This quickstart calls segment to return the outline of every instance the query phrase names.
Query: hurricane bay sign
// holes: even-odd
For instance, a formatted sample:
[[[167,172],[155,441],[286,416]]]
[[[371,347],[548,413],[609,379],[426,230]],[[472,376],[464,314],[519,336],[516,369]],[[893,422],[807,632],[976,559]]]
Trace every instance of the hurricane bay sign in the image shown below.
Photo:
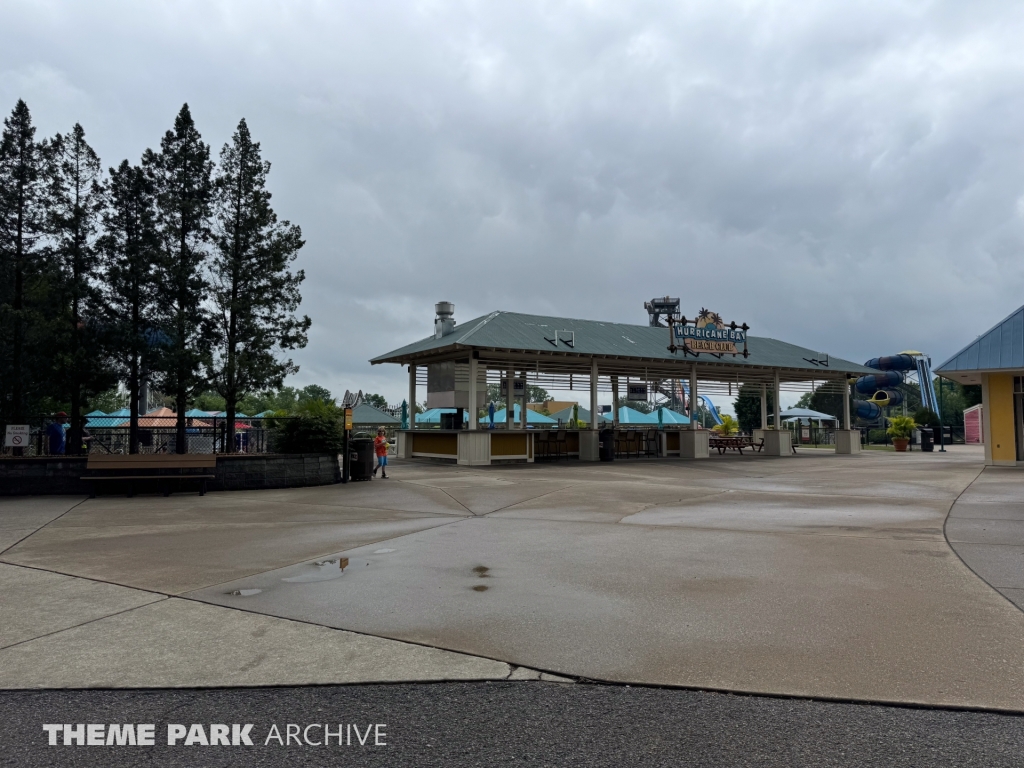
[[[734,322],[726,324],[717,313],[702,308],[697,318],[690,320],[684,317],[669,320],[671,339],[670,350],[674,352],[681,350],[686,354],[698,355],[702,353],[707,353],[719,356],[724,354],[748,356],[747,341],[747,324],[738,325]],[[743,345],[742,350],[738,348],[739,343]]]

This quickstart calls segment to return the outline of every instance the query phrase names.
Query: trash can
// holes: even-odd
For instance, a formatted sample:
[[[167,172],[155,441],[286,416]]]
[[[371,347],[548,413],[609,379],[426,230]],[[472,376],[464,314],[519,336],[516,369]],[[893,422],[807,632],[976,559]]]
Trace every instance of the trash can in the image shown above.
[[[349,442],[350,462],[350,479],[355,480],[371,480],[374,463],[374,444],[371,438],[354,438]]]
[[[922,428],[920,431],[920,450],[923,452],[933,452],[934,448],[933,437],[933,430],[929,428]]]
[[[615,437],[613,429],[602,429],[599,433],[599,455],[600,461],[613,461],[615,457]]]

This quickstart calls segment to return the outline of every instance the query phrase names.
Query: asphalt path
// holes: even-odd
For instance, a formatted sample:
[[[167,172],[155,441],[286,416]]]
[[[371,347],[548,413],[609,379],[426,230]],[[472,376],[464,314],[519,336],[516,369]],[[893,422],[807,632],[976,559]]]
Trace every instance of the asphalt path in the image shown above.
[[[499,682],[205,690],[0,692],[0,764],[16,766],[595,766],[939,766],[1024,766],[1024,716],[983,712],[906,708],[636,687],[530,682]],[[43,724],[154,724],[156,746],[64,746],[60,733],[51,747]],[[212,724],[252,726],[248,734],[254,746],[166,746],[168,726],[201,724],[208,740]],[[285,741],[289,724],[301,727],[312,741],[322,741],[322,730],[308,725],[341,723],[343,745],[317,746],[264,742],[275,724]],[[367,744],[360,746],[348,725],[354,725]]]

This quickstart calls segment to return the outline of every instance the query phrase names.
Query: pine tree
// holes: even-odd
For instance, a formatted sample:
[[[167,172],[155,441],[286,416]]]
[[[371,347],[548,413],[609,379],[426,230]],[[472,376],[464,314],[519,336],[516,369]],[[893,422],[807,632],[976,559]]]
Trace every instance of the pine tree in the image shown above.
[[[205,305],[207,286],[204,273],[209,239],[212,189],[212,167],[209,145],[203,143],[186,103],[178,113],[173,128],[163,137],[159,154],[147,149],[142,163],[152,175],[156,187],[158,224],[162,251],[157,272],[164,314],[163,330],[170,342],[163,351],[159,385],[174,398],[177,414],[177,453],[187,452],[185,415],[190,398],[201,391],[205,385],[204,368],[209,365],[212,328]]]
[[[82,445],[83,405],[86,399],[112,386],[114,382],[100,344],[100,298],[98,282],[99,256],[96,243],[104,203],[100,159],[86,141],[84,129],[77,123],[67,136],[57,134],[49,145],[47,155],[47,233],[51,242],[47,252],[50,269],[54,274],[59,311],[59,324],[55,329],[56,386],[61,395],[69,400],[71,428],[68,437],[68,453],[79,454]]]
[[[41,386],[46,380],[45,369],[48,363],[44,345],[32,343],[33,337],[45,324],[45,310],[48,288],[41,267],[41,240],[45,231],[45,197],[43,187],[43,154],[46,146],[36,143],[29,107],[20,99],[9,117],[5,119],[0,148],[0,422],[8,423],[25,422],[31,406],[37,406],[41,396]]]
[[[260,145],[252,141],[245,119],[241,120],[231,140],[221,151],[215,194],[215,250],[211,266],[217,340],[212,381],[226,402],[226,450],[233,450],[236,408],[240,399],[250,393],[282,386],[284,377],[299,370],[292,360],[280,357],[282,351],[305,347],[310,318],[294,316],[301,299],[299,287],[304,278],[304,271],[291,272],[289,268],[303,244],[300,227],[278,220],[270,204],[271,195],[265,186],[271,163],[261,160]]]
[[[160,257],[160,245],[156,225],[155,192],[153,182],[143,168],[131,166],[125,159],[117,169],[111,169],[108,185],[108,205],[103,216],[104,233],[99,242],[105,270],[103,299],[108,321],[110,349],[119,373],[127,383],[131,411],[129,433],[130,453],[138,453],[139,433],[138,401],[144,367],[153,364],[151,340],[157,326],[158,288],[155,278],[155,265]]]
[[[733,405],[741,432],[749,433],[761,427],[761,413],[760,386],[744,384],[740,387]],[[766,410],[769,415],[774,414],[774,395],[771,387],[768,387],[766,395]]]

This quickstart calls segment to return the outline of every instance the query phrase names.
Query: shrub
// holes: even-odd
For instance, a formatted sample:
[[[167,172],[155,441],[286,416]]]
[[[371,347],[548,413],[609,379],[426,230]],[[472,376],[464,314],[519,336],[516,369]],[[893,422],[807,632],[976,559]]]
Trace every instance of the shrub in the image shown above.
[[[331,401],[313,400],[301,403],[296,410],[296,416],[289,418],[279,418],[272,426],[273,449],[280,453],[339,453],[343,446],[343,412]]]
[[[889,419],[890,422],[886,432],[888,436],[894,440],[903,439],[909,439],[914,429],[918,426],[913,417],[907,416],[896,416]]]
[[[917,425],[928,427],[939,427],[939,419],[937,414],[929,409],[923,407],[914,412],[913,419]]]

